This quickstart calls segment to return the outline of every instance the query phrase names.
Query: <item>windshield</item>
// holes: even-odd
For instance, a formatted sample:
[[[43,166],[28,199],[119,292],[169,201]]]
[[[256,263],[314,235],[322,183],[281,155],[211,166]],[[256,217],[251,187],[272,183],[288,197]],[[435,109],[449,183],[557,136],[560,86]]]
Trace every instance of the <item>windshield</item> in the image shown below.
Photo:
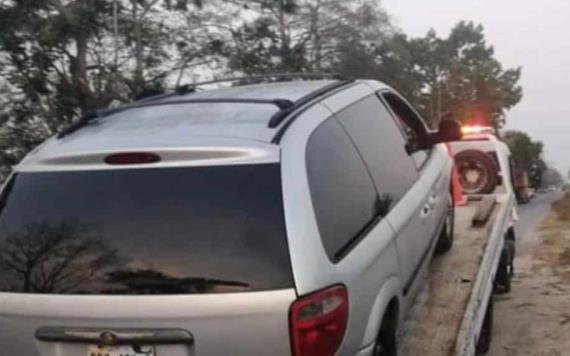
[[[31,293],[90,294],[165,294],[238,292],[288,288],[293,286],[284,222],[279,164],[250,165],[149,169],[136,169],[16,174],[6,186],[0,201],[0,291]]]

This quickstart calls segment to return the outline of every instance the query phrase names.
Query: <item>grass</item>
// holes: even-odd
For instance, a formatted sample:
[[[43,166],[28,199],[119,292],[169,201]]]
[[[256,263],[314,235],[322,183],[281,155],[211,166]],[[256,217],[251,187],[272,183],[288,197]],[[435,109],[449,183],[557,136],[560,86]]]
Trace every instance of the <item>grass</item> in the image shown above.
[[[552,209],[557,215],[559,219],[565,222],[570,222],[570,191],[567,191],[562,198],[556,201],[552,204]]]
[[[540,236],[541,242],[536,248],[533,255],[535,262],[532,269],[536,273],[550,273],[570,281],[570,191],[559,200],[553,203],[551,211],[545,219],[541,223],[536,233]]]

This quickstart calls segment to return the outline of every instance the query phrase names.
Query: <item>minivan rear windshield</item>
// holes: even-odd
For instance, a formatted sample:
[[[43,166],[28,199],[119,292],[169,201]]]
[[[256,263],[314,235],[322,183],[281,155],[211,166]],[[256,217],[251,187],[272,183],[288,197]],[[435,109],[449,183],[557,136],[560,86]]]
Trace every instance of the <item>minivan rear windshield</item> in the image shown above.
[[[246,165],[197,167],[18,173],[8,182],[0,198],[0,292],[68,294],[179,294],[241,292],[280,289],[294,287],[285,230],[279,164],[253,164]]]

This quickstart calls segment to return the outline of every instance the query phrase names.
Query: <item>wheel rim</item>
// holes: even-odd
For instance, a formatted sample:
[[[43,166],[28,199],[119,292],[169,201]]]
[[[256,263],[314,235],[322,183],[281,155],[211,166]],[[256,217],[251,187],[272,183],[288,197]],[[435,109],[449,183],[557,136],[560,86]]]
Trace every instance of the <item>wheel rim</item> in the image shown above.
[[[470,194],[475,194],[488,184],[489,178],[489,173],[486,168],[482,163],[475,159],[466,159],[461,161],[458,165],[459,175],[461,185],[465,193]]]

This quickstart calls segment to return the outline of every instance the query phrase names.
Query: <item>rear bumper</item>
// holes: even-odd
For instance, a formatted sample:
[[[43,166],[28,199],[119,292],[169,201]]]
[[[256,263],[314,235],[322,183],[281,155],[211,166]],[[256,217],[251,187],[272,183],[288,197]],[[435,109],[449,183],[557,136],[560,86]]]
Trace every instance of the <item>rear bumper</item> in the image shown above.
[[[195,341],[188,346],[181,345],[182,338],[156,343],[156,355],[181,356],[199,355],[204,356],[233,355],[237,356],[262,355],[290,355],[288,315],[290,305],[296,298],[295,289],[279,290],[278,291],[184,295],[130,296],[48,295],[0,293],[0,355],[50,356],[73,355],[88,355],[88,347],[98,342],[92,339],[105,331],[110,331],[119,336],[123,331],[124,337],[130,337],[134,334],[147,334],[148,329],[154,333],[153,338],[167,331],[183,332]],[[62,338],[52,331],[63,330],[80,331]]]

